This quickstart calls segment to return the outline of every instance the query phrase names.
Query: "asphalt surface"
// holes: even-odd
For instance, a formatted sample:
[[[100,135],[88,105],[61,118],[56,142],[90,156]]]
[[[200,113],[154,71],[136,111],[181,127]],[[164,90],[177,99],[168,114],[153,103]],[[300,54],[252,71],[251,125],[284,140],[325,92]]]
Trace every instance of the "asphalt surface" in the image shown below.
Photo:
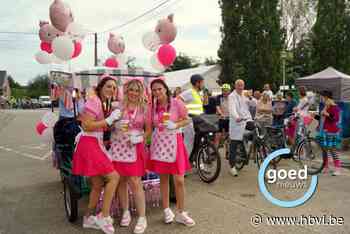
[[[186,177],[186,207],[197,223],[195,227],[189,228],[176,224],[166,225],[162,223],[162,209],[158,207],[153,207],[147,210],[148,226],[146,233],[270,233],[297,233],[301,234],[328,233],[350,233],[350,172],[344,168],[341,176],[320,175],[317,190],[313,197],[303,205],[295,208],[281,208],[272,204],[263,197],[258,187],[256,166],[252,163],[242,170],[239,176],[234,178],[229,174],[227,162],[223,158],[222,173],[216,182],[208,185],[200,181],[199,177],[194,174]],[[41,143],[40,139],[35,132],[35,124],[47,110],[16,110],[4,111],[0,110],[0,234],[46,234],[103,233],[97,230],[84,230],[81,226],[83,209],[87,204],[86,198],[80,200],[79,220],[75,223],[69,223],[65,216],[63,197],[63,187],[58,173],[52,166],[50,150],[50,145]],[[336,217],[343,225],[320,225],[310,221],[305,221],[300,225],[274,225],[268,224],[268,218],[274,216],[300,217],[302,215],[309,217]],[[116,225],[116,233],[132,233],[133,221],[130,228],[120,228]],[[285,191],[280,190],[275,193],[280,197],[285,198],[289,196]]]

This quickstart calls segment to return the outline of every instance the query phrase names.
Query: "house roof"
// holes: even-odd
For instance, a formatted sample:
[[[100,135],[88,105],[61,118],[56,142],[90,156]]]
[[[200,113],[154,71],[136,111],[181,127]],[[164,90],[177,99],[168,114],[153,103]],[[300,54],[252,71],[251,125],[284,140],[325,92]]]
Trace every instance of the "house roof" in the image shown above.
[[[2,87],[5,81],[7,74],[8,73],[4,70],[0,70],[0,87]]]

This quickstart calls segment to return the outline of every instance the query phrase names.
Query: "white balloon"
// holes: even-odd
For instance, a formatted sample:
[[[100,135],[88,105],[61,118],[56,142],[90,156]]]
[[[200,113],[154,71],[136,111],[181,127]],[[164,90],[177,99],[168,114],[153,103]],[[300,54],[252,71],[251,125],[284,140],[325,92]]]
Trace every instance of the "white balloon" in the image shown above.
[[[53,132],[53,128],[49,127],[45,129],[44,130],[40,136],[42,141],[44,142],[42,143],[52,143],[54,140]]]
[[[74,44],[72,40],[69,36],[59,36],[61,37],[56,37],[52,42],[52,44],[53,54],[57,57],[62,60],[67,61],[71,59],[74,52]]]
[[[157,54],[154,54],[151,58],[150,60],[151,64],[152,67],[158,71],[162,72],[167,68],[165,67],[160,63],[158,59]]]
[[[149,50],[154,52],[155,51],[156,51],[161,43],[159,36],[154,32],[148,32],[144,34],[142,40],[144,47]]]
[[[77,23],[73,22],[69,24],[66,29],[66,34],[72,38],[73,40],[77,40],[79,41],[83,40],[87,33],[87,29],[86,31],[83,26]]]
[[[56,115],[53,112],[49,111],[51,112],[46,112],[43,116],[41,120],[43,123],[45,125],[50,128],[54,127],[55,124],[58,119]]]
[[[51,57],[51,55],[44,51],[40,51],[36,53],[35,56],[36,61],[41,64],[48,64],[52,62]]]

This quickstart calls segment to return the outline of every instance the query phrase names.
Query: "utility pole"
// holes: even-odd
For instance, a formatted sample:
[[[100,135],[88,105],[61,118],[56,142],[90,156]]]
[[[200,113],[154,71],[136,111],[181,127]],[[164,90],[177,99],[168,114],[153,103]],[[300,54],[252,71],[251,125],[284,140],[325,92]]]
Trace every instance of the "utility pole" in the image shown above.
[[[98,61],[97,48],[97,33],[94,33],[94,65],[96,66],[98,65]]]

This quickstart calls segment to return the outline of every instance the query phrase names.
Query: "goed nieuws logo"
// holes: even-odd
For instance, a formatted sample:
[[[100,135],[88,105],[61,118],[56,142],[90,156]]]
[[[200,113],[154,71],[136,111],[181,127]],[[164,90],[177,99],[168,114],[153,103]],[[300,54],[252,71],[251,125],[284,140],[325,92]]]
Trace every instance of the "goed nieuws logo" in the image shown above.
[[[267,173],[266,170],[270,162],[277,157],[283,155],[290,153],[290,149],[286,148],[275,151],[268,155],[268,156],[264,161],[261,166],[259,170],[258,179],[259,188],[261,192],[267,200],[276,205],[282,207],[290,208],[299,206],[305,203],[309,199],[311,198],[316,191],[318,179],[317,175],[313,175],[311,178],[311,182],[309,187],[306,191],[303,196],[297,199],[293,200],[281,200],[274,197],[272,195],[268,190],[265,183],[265,173],[269,179],[267,183],[275,183],[277,179],[283,180],[287,178],[293,180],[298,179],[302,180],[306,180],[308,176],[307,173],[307,168],[306,166],[298,171],[294,169],[288,170],[283,169],[279,170],[275,169],[269,169]]]

